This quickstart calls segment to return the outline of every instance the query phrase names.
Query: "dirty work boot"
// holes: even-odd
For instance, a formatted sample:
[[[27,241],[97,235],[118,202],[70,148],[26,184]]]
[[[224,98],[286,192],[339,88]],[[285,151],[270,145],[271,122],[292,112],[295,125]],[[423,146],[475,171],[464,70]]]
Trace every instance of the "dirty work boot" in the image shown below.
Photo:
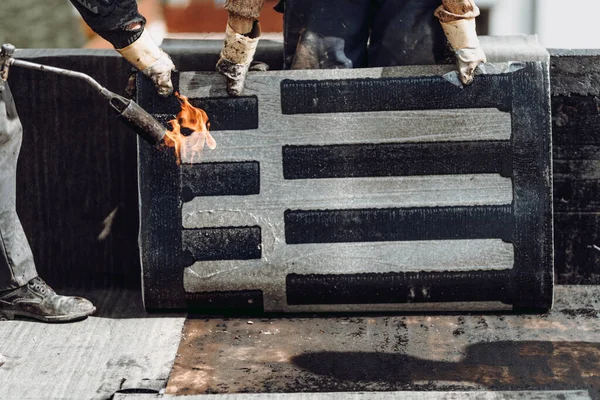
[[[7,294],[0,295],[0,319],[14,319],[15,316],[24,316],[47,322],[65,322],[83,319],[95,312],[95,308],[91,302],[83,298],[57,295],[41,278],[36,277],[23,286]]]

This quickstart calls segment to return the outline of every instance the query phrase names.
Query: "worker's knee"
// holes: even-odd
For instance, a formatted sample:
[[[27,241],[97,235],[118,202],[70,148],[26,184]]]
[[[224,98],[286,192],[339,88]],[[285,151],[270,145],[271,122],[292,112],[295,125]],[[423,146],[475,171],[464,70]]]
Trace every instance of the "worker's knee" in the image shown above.
[[[19,119],[13,97],[9,87],[7,83],[4,83],[4,87],[0,92],[0,157],[16,156],[20,148],[22,137],[22,126]]]
[[[353,62],[348,57],[345,52],[345,42],[342,38],[336,37],[326,37],[320,34],[308,31],[304,31],[301,37],[291,64],[291,69],[345,69],[353,67]]]
[[[288,68],[342,68],[365,67],[367,62],[366,51],[369,33],[370,0],[330,0],[326,2],[315,0],[286,0],[284,9],[285,65]]]

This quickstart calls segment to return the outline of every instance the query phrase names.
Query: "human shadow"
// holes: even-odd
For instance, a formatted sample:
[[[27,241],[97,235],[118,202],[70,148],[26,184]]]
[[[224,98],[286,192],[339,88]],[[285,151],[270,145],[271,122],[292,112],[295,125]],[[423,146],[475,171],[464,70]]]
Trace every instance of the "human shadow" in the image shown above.
[[[388,385],[395,387],[418,387],[420,382],[429,382],[430,388],[436,389],[453,388],[468,388],[476,384],[492,390],[588,390],[594,399],[600,394],[600,343],[578,342],[524,341],[520,342],[499,341],[495,342],[473,344],[468,346],[464,358],[458,362],[436,361],[404,354],[365,352],[326,352],[304,353],[293,358],[292,362],[300,368],[324,378],[320,384],[327,385],[322,390],[338,390],[344,386],[343,382],[379,383],[382,388]]]

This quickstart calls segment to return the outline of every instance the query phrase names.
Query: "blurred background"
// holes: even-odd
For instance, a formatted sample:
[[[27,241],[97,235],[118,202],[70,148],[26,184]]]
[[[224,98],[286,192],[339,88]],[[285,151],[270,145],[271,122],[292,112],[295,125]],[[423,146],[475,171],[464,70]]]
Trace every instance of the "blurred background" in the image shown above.
[[[480,34],[502,35],[519,33],[538,34],[542,45],[548,48],[600,48],[600,32],[592,27],[597,25],[600,12],[600,0],[592,0],[475,0],[483,12],[478,22]],[[74,9],[67,0],[0,0],[0,43],[10,42],[21,48],[85,47],[90,48],[110,48],[109,44],[93,34],[80,19]],[[140,11],[149,21],[148,27],[157,41],[167,38],[219,38],[225,26],[226,12],[222,9],[224,0],[139,0]],[[277,4],[277,0],[267,0],[261,16],[262,32],[271,32],[280,35],[282,30],[282,17],[272,9]],[[279,35],[267,35],[272,39]]]

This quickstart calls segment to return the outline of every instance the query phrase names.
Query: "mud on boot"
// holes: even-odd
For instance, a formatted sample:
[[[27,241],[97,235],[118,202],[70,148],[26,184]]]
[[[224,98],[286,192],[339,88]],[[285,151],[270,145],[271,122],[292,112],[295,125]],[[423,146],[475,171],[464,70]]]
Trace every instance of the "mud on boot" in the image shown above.
[[[13,319],[17,316],[23,316],[47,322],[64,322],[80,320],[85,318],[95,312],[95,308],[91,302],[81,297],[60,296],[40,278],[36,277],[23,286],[8,293],[0,295],[0,320]]]

